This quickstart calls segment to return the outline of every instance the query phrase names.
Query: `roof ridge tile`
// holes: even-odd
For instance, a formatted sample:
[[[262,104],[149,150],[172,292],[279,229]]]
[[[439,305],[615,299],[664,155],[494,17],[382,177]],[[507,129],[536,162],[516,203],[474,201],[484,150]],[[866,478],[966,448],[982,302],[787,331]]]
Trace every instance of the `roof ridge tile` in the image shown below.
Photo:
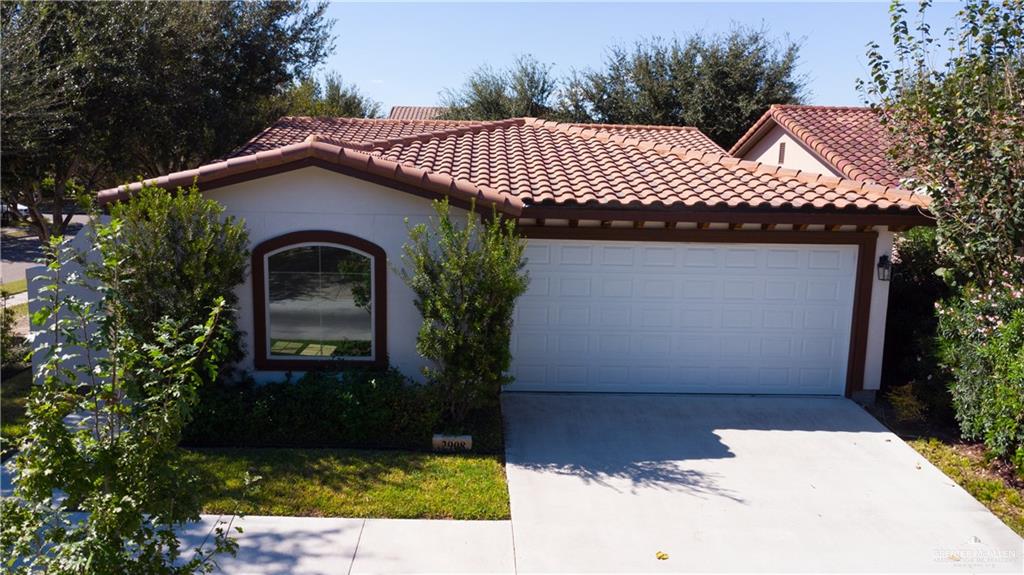
[[[588,126],[598,130],[615,129],[632,129],[653,130],[676,131],[699,131],[699,127],[691,126],[664,125],[652,124],[626,124],[604,123],[568,122],[568,126]]]

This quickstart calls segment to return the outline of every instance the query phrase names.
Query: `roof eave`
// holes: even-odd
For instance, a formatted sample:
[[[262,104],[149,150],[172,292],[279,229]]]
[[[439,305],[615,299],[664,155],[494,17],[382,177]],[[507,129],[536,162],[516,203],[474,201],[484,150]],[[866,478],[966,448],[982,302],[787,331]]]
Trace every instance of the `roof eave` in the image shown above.
[[[740,157],[744,154],[765,136],[778,123],[774,117],[774,106],[772,106],[746,131],[728,151],[728,154],[735,157]]]
[[[97,195],[97,201],[100,206],[127,199],[147,185],[172,190],[196,185],[199,190],[207,190],[306,167],[315,166],[355,175],[365,175],[367,179],[405,191],[417,190],[439,197],[449,197],[462,203],[474,202],[478,204],[492,205],[505,215],[518,216],[523,208],[522,200],[488,187],[474,184],[468,181],[402,164],[363,152],[311,139],[305,142],[255,154],[243,156],[156,178],[100,191]]]
[[[602,206],[583,204],[535,204],[524,207],[520,217],[549,220],[553,219],[648,222],[724,223],[736,224],[753,223],[766,224],[885,226],[900,227],[935,226],[935,217],[927,210],[922,208],[908,209],[833,209],[782,207],[679,205],[664,205],[650,206],[630,205]]]

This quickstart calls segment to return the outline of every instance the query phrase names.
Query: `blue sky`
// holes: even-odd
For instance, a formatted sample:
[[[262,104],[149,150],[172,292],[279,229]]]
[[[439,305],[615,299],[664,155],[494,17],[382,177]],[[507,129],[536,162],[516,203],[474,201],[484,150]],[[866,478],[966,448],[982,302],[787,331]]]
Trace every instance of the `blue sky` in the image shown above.
[[[751,27],[766,26],[776,38],[788,37],[802,42],[800,72],[808,77],[808,103],[839,105],[860,104],[854,81],[867,76],[865,46],[872,39],[884,45],[888,40],[888,2],[850,3],[799,2],[783,3],[561,3],[439,3],[334,3],[329,8],[329,16],[335,19],[336,49],[323,68],[340,73],[346,82],[356,84],[363,93],[382,103],[384,114],[393,105],[435,105],[442,89],[460,85],[471,71],[485,63],[500,68],[512,62],[518,54],[531,53],[543,62],[554,64],[556,74],[601,65],[609,45],[631,44],[641,38],[684,36],[699,32],[713,34],[727,31],[733,22]],[[952,22],[958,5],[942,2],[931,9],[929,20],[937,32]]]

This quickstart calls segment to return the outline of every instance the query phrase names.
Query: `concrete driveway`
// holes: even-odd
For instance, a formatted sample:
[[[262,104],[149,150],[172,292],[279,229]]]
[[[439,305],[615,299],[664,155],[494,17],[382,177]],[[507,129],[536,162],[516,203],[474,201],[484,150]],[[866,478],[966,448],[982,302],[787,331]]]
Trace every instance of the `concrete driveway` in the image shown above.
[[[660,572],[683,571],[860,572],[1022,572],[1023,541],[981,505],[853,402],[840,398],[515,393],[503,396],[507,462],[517,572]]]

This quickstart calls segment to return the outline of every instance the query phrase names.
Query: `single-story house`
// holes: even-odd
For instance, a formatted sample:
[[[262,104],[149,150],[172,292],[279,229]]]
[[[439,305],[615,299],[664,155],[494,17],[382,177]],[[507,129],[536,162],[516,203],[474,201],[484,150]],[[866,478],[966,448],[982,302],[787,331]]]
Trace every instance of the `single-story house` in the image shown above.
[[[240,289],[240,328],[246,333],[248,353],[243,365],[261,379],[281,378],[285,372],[309,370],[340,359],[353,364],[391,364],[415,378],[424,362],[414,347],[420,317],[398,272],[409,226],[432,216],[431,200],[446,197],[461,210],[471,202],[515,220],[526,239],[530,288],[517,304],[512,342],[511,390],[843,395],[869,399],[879,385],[888,290],[884,274],[894,232],[930,223],[926,199],[894,187],[767,165],[732,157],[698,130],[684,127],[565,124],[528,118],[481,122],[380,120],[284,117],[224,160],[151,180],[168,189],[193,184],[248,224],[252,249],[251,275]],[[101,191],[101,204],[129,197],[138,184]]]
[[[746,160],[828,175],[887,186],[899,186],[904,173],[887,157],[891,141],[876,112],[868,107],[787,105],[773,105],[729,150],[730,155]]]

